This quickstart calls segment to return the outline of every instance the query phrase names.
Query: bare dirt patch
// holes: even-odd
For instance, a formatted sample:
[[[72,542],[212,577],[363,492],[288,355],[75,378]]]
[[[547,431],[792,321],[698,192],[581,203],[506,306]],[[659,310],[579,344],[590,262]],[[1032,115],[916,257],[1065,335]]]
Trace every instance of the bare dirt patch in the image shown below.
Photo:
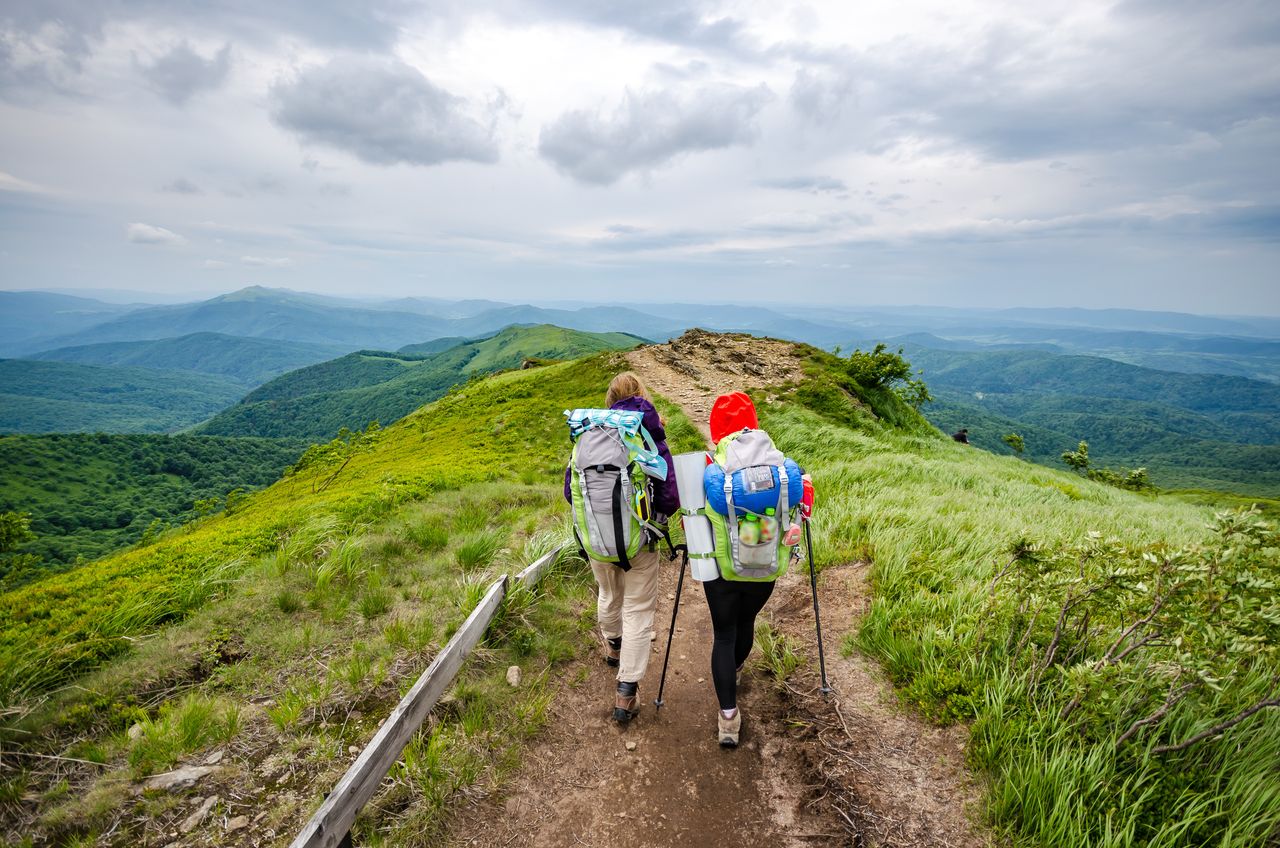
[[[728,392],[762,388],[800,380],[803,376],[800,364],[804,354],[793,343],[744,335],[712,333],[700,330],[690,330],[679,338],[662,345],[645,345],[626,354],[630,366],[652,390],[680,406],[704,437],[710,438],[708,424],[711,407],[716,397]]]

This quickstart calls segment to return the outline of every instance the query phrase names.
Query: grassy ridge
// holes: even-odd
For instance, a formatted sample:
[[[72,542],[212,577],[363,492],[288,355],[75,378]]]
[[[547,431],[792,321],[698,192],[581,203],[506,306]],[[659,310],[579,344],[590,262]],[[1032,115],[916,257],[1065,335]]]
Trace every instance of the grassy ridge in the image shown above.
[[[547,480],[561,474],[566,446],[562,410],[577,405],[595,405],[619,366],[608,356],[523,372],[514,372],[463,387],[402,421],[344,465],[342,457],[320,462],[250,497],[232,514],[189,526],[146,548],[121,553],[93,565],[0,595],[0,691],[6,701],[46,689],[113,656],[128,644],[125,638],[162,622],[185,616],[220,591],[220,587],[247,562],[274,549],[285,536],[321,513],[344,525],[372,521],[405,502],[439,491],[494,479]]]
[[[391,422],[438,397],[454,385],[476,375],[517,367],[527,358],[569,359],[602,351],[629,348],[639,343],[639,338],[619,333],[595,334],[546,325],[527,327],[510,327],[489,338],[463,343],[437,353],[415,354],[363,351],[286,374],[264,385],[198,428],[198,432],[219,435],[249,435],[281,437],[329,438],[342,427],[356,429],[372,421]]]
[[[945,440],[839,423],[811,386],[787,403],[763,406],[761,419],[781,446],[812,472],[820,499],[814,522],[819,563],[871,560],[875,601],[861,628],[858,644],[880,659],[907,699],[936,720],[973,722],[971,762],[992,775],[991,816],[1025,845],[1268,845],[1280,827],[1280,775],[1273,769],[1280,749],[1280,711],[1263,711],[1226,738],[1170,755],[1154,755],[1151,747],[1187,737],[1259,697],[1277,671],[1275,660],[1249,662],[1192,653],[1177,663],[1204,662],[1230,681],[1224,692],[1205,685],[1170,710],[1168,721],[1122,745],[1116,742],[1134,719],[1154,711],[1164,697],[1170,648],[1134,653],[1133,682],[1098,678],[1103,647],[1137,616],[1135,602],[1149,586],[1112,584],[1113,600],[1092,611],[1083,637],[1074,629],[1058,655],[1054,619],[1065,593],[1152,565],[1141,556],[1210,542],[1206,509],[1170,498],[1134,495],[1010,458],[994,456]],[[993,580],[1007,565],[1021,578],[1017,594]],[[1010,551],[1019,540],[1030,540],[1037,552],[1011,564]],[[1092,531],[1119,544],[1090,554]],[[1080,692],[1086,706],[1060,719],[1068,701]],[[1260,553],[1274,569],[1276,551]]]

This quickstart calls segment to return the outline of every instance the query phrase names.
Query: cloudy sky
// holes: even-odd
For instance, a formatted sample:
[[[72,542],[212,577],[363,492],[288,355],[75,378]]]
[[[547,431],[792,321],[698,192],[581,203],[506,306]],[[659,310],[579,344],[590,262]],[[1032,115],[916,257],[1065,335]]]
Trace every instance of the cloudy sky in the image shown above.
[[[203,295],[258,284],[329,293],[554,299],[1105,306],[1280,314],[1280,7],[1271,0],[1038,0],[901,0],[831,3],[500,0],[495,2],[290,0],[4,0],[0,19],[0,288],[109,288]]]

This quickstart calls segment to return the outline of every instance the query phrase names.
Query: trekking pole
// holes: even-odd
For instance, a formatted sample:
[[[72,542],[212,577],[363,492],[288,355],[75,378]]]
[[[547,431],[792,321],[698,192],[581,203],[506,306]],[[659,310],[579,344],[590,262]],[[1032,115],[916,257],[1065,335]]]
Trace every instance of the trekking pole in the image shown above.
[[[679,574],[668,637],[660,681],[659,691],[654,703],[655,709],[655,716],[664,704],[663,695],[673,636],[681,598],[685,569],[688,563],[688,549],[684,546]]]
[[[814,560],[810,528],[810,520],[805,517],[804,526],[814,610],[820,667],[821,685],[820,691],[825,698],[833,691],[828,682],[825,667],[825,660],[819,608],[816,574],[816,564]]]

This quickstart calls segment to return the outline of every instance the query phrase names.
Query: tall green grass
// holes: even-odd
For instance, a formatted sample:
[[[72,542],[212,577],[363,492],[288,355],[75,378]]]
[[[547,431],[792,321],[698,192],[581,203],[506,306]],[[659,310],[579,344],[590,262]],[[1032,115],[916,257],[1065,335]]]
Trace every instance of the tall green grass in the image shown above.
[[[813,534],[819,566],[870,559],[874,598],[855,642],[880,660],[905,698],[937,722],[965,721],[972,725],[971,761],[992,776],[989,812],[993,821],[1022,844],[1061,846],[1267,846],[1280,837],[1280,710],[1263,711],[1220,740],[1209,740],[1181,753],[1157,756],[1145,736],[1117,748],[1116,740],[1129,721],[1116,728],[1059,718],[1070,691],[1058,665],[1033,677],[1029,657],[1045,655],[1053,632],[1043,619],[1062,602],[1065,584],[1029,583],[1030,601],[1018,618],[1019,600],[992,591],[992,584],[1020,541],[1033,541],[1042,551],[1075,551],[1093,534],[1121,542],[1120,567],[1144,551],[1186,548],[1209,542],[1208,510],[1174,499],[1135,495],[927,435],[866,425],[862,414],[841,417],[830,393],[811,386],[782,403],[761,405],[761,421],[782,448],[813,474],[817,496]],[[1183,739],[1264,692],[1279,670],[1266,666],[1236,672],[1220,693],[1180,703],[1159,727],[1159,739]],[[1020,656],[984,649],[992,641],[1017,642],[1037,604],[1045,607]],[[1111,635],[1132,621],[1102,610],[1085,626]],[[1134,695],[1131,703],[1112,705],[1118,714],[1150,705]]]

